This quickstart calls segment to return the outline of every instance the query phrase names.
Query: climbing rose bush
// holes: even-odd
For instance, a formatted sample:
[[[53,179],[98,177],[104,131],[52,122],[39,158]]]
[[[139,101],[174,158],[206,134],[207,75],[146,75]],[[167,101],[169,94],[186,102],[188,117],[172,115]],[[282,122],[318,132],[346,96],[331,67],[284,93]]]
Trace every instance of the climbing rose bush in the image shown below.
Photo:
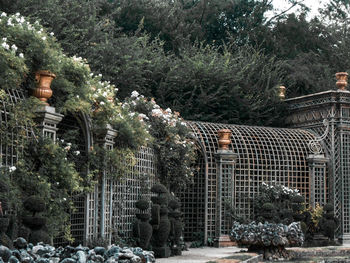
[[[174,112],[169,108],[164,110],[158,105],[154,99],[148,99],[141,95],[137,91],[133,91],[130,97],[122,104],[122,108],[127,111],[136,112],[139,119],[147,125],[150,133],[154,139],[153,146],[157,154],[157,163],[159,171],[159,177],[162,183],[168,187],[171,191],[174,191],[185,187],[192,181],[193,171],[192,167],[195,157],[195,149],[193,141],[191,137],[191,132],[186,123],[180,116],[179,112]]]

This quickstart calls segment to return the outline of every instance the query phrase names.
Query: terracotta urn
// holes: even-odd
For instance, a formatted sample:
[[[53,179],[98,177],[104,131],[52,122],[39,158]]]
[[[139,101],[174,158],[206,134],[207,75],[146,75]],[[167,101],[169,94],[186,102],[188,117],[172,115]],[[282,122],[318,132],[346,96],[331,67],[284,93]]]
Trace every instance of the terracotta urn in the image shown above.
[[[218,129],[219,143],[219,149],[222,150],[229,150],[229,146],[231,142],[230,136],[231,138],[231,130],[227,129],[220,129],[219,131]]]
[[[52,80],[57,76],[49,71],[44,70],[40,70],[35,73],[36,88],[33,90],[33,94],[32,95],[36,97],[46,105],[50,105],[46,102],[52,95],[51,84]]]
[[[347,85],[348,73],[346,72],[339,72],[335,74],[337,80],[336,85],[339,90],[345,90]]]
[[[285,99],[286,93],[286,87],[284,86],[279,86],[279,97],[281,100]]]

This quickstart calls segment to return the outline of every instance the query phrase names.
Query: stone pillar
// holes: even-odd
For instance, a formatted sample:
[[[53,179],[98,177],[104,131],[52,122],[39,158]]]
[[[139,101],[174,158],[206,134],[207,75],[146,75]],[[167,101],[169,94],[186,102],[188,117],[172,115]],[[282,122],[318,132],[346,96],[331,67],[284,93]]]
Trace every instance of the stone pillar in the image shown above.
[[[36,85],[32,92],[32,96],[36,97],[42,102],[42,106],[39,107],[36,111],[36,115],[35,119],[38,124],[39,129],[41,129],[43,136],[50,138],[54,141],[56,141],[57,124],[63,119],[63,115],[56,113],[55,108],[51,106],[46,101],[51,97],[53,93],[51,89],[51,83],[56,76],[56,75],[48,71],[41,70],[35,73],[35,77]]]
[[[350,91],[346,89],[348,73],[344,72],[340,72],[336,74],[336,90],[330,90],[285,100],[289,107],[289,115],[286,120],[289,126],[295,128],[299,128],[308,130],[320,136],[324,133],[324,126],[323,122],[326,118],[329,122],[329,133],[323,138],[324,153],[330,157],[327,171],[328,181],[328,198],[327,202],[333,203],[335,216],[339,222],[339,226],[336,230],[336,237],[346,242],[350,241]]]
[[[63,116],[62,114],[56,113],[55,108],[51,106],[45,106],[47,105],[43,106],[40,106],[36,111],[36,115],[35,119],[38,124],[39,129],[40,129],[43,136],[46,137],[50,138],[54,141],[56,141],[57,124],[62,120]]]
[[[236,154],[231,150],[229,150],[229,146],[231,143],[230,137],[232,132],[228,129],[218,130],[219,138],[219,148],[215,154],[216,162],[216,177],[217,183],[216,206],[216,219],[215,242],[215,246],[219,247],[230,246],[235,244],[230,240],[229,235],[231,224],[230,219],[226,218],[226,201],[229,205],[233,206],[234,202],[234,170],[235,166]]]
[[[327,169],[327,165],[329,161],[329,158],[325,158],[324,154],[310,154],[308,157],[310,179],[310,204],[314,209],[317,203],[323,207],[327,202],[327,188],[328,190],[327,181],[328,179],[326,175]]]
[[[113,183],[113,181],[107,178],[107,172],[108,171],[104,170],[102,175],[101,184],[101,201],[100,206],[101,204],[100,215],[100,237],[104,239],[108,239],[111,244],[111,235],[112,211]],[[107,150],[113,150],[117,133],[110,125],[106,125],[108,126],[100,132],[98,140],[99,144]],[[105,231],[109,228],[109,232]],[[108,192],[108,197],[107,195]]]

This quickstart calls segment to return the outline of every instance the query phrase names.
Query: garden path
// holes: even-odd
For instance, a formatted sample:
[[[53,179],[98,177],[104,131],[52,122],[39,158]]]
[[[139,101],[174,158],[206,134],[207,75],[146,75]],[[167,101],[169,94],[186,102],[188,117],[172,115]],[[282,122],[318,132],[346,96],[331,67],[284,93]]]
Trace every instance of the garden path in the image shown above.
[[[173,257],[160,259],[156,259],[156,263],[204,263],[213,260],[230,256],[235,252],[241,251],[242,249],[243,248],[233,247],[216,248],[212,247],[203,247],[201,248],[191,248],[190,247],[188,251],[183,251],[182,255]]]

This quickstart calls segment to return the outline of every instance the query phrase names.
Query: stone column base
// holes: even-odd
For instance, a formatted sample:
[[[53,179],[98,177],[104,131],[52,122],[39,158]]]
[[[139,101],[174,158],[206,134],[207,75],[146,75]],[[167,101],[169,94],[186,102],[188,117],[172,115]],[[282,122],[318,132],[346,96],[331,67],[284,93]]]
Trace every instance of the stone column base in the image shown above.
[[[228,235],[223,235],[221,236],[217,239],[215,240],[214,245],[216,247],[226,247],[235,246],[238,244],[235,242],[231,241]]]
[[[343,234],[341,238],[342,244],[350,244],[350,234]]]

